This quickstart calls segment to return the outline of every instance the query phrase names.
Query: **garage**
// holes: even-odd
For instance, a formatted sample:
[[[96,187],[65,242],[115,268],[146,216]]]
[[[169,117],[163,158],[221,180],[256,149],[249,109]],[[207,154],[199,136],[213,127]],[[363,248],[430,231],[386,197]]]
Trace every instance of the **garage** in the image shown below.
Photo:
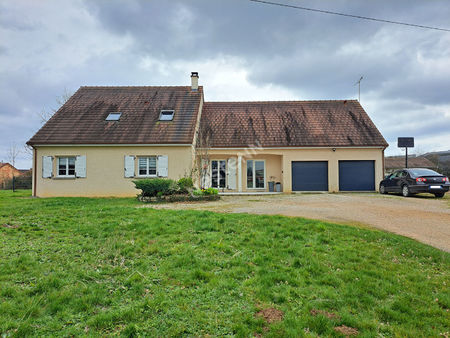
[[[292,191],[328,191],[328,161],[292,161]]]
[[[349,160],[347,161],[339,161],[339,191],[375,191],[375,175],[374,160]]]

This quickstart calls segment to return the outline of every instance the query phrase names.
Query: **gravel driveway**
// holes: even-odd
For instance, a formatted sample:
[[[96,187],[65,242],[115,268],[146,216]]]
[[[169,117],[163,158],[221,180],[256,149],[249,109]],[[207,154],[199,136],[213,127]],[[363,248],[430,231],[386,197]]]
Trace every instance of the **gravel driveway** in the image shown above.
[[[394,195],[383,195],[372,193],[340,193],[338,194],[301,194],[279,195],[249,196],[224,196],[218,201],[211,202],[177,203],[152,205],[148,207],[163,209],[183,209],[206,210],[220,212],[264,214],[276,214],[290,216],[297,216],[352,225],[366,225],[412,238],[440,249],[450,252],[450,196],[446,195],[445,199],[436,199],[432,196],[420,195],[408,198]]]

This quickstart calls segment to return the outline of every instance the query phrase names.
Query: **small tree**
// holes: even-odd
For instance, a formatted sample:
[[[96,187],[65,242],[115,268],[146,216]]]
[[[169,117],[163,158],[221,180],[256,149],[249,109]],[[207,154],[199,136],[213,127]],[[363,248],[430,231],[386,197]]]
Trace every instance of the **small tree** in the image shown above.
[[[209,174],[209,164],[210,160],[209,153],[209,149],[211,145],[212,130],[211,127],[201,122],[196,134],[195,143],[195,152],[194,171],[193,175],[199,183],[201,189],[206,188],[206,185]]]
[[[20,149],[16,143],[14,142],[13,141],[10,145],[10,146],[7,153],[9,163],[15,168],[15,164],[17,156],[21,153]],[[15,177],[14,172],[13,170],[12,179],[12,190],[15,191]]]
[[[14,167],[15,167],[15,163],[18,155],[19,155],[21,151],[17,144],[14,142],[12,142],[7,152],[8,162]]]

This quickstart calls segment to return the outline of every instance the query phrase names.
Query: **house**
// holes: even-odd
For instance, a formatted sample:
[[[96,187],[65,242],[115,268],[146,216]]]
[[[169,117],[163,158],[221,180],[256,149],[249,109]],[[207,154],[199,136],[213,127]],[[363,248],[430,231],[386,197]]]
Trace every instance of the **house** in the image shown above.
[[[33,179],[33,196],[136,196],[133,180],[146,177],[166,177],[174,179],[191,175],[195,177],[197,185],[214,187],[226,192],[263,192],[269,190],[270,182],[279,182],[282,191],[375,191],[383,175],[384,150],[388,144],[357,100],[322,101],[214,102],[204,102],[203,87],[198,85],[198,73],[191,73],[191,86],[153,87],[81,87],[27,143],[34,148]]]
[[[405,156],[391,156],[385,158],[385,174],[389,174],[397,170],[405,168],[406,163],[405,162]],[[408,167],[413,168],[426,168],[436,170],[437,166],[427,158],[422,156],[408,156]]]
[[[0,162],[0,189],[5,189],[8,182],[14,177],[18,177],[22,175],[21,171],[17,169],[12,165],[10,163],[4,162]]]

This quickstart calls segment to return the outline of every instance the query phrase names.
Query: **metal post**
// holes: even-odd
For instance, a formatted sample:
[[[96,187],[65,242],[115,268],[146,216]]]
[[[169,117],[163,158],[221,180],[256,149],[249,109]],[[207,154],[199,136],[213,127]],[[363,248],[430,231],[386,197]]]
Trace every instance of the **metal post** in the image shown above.
[[[358,83],[358,102],[360,102],[360,80]]]
[[[408,147],[405,147],[406,151],[405,162],[405,167],[408,168],[408,149],[407,151]]]
[[[13,174],[12,181],[12,189],[14,193],[15,191],[15,177]]]

